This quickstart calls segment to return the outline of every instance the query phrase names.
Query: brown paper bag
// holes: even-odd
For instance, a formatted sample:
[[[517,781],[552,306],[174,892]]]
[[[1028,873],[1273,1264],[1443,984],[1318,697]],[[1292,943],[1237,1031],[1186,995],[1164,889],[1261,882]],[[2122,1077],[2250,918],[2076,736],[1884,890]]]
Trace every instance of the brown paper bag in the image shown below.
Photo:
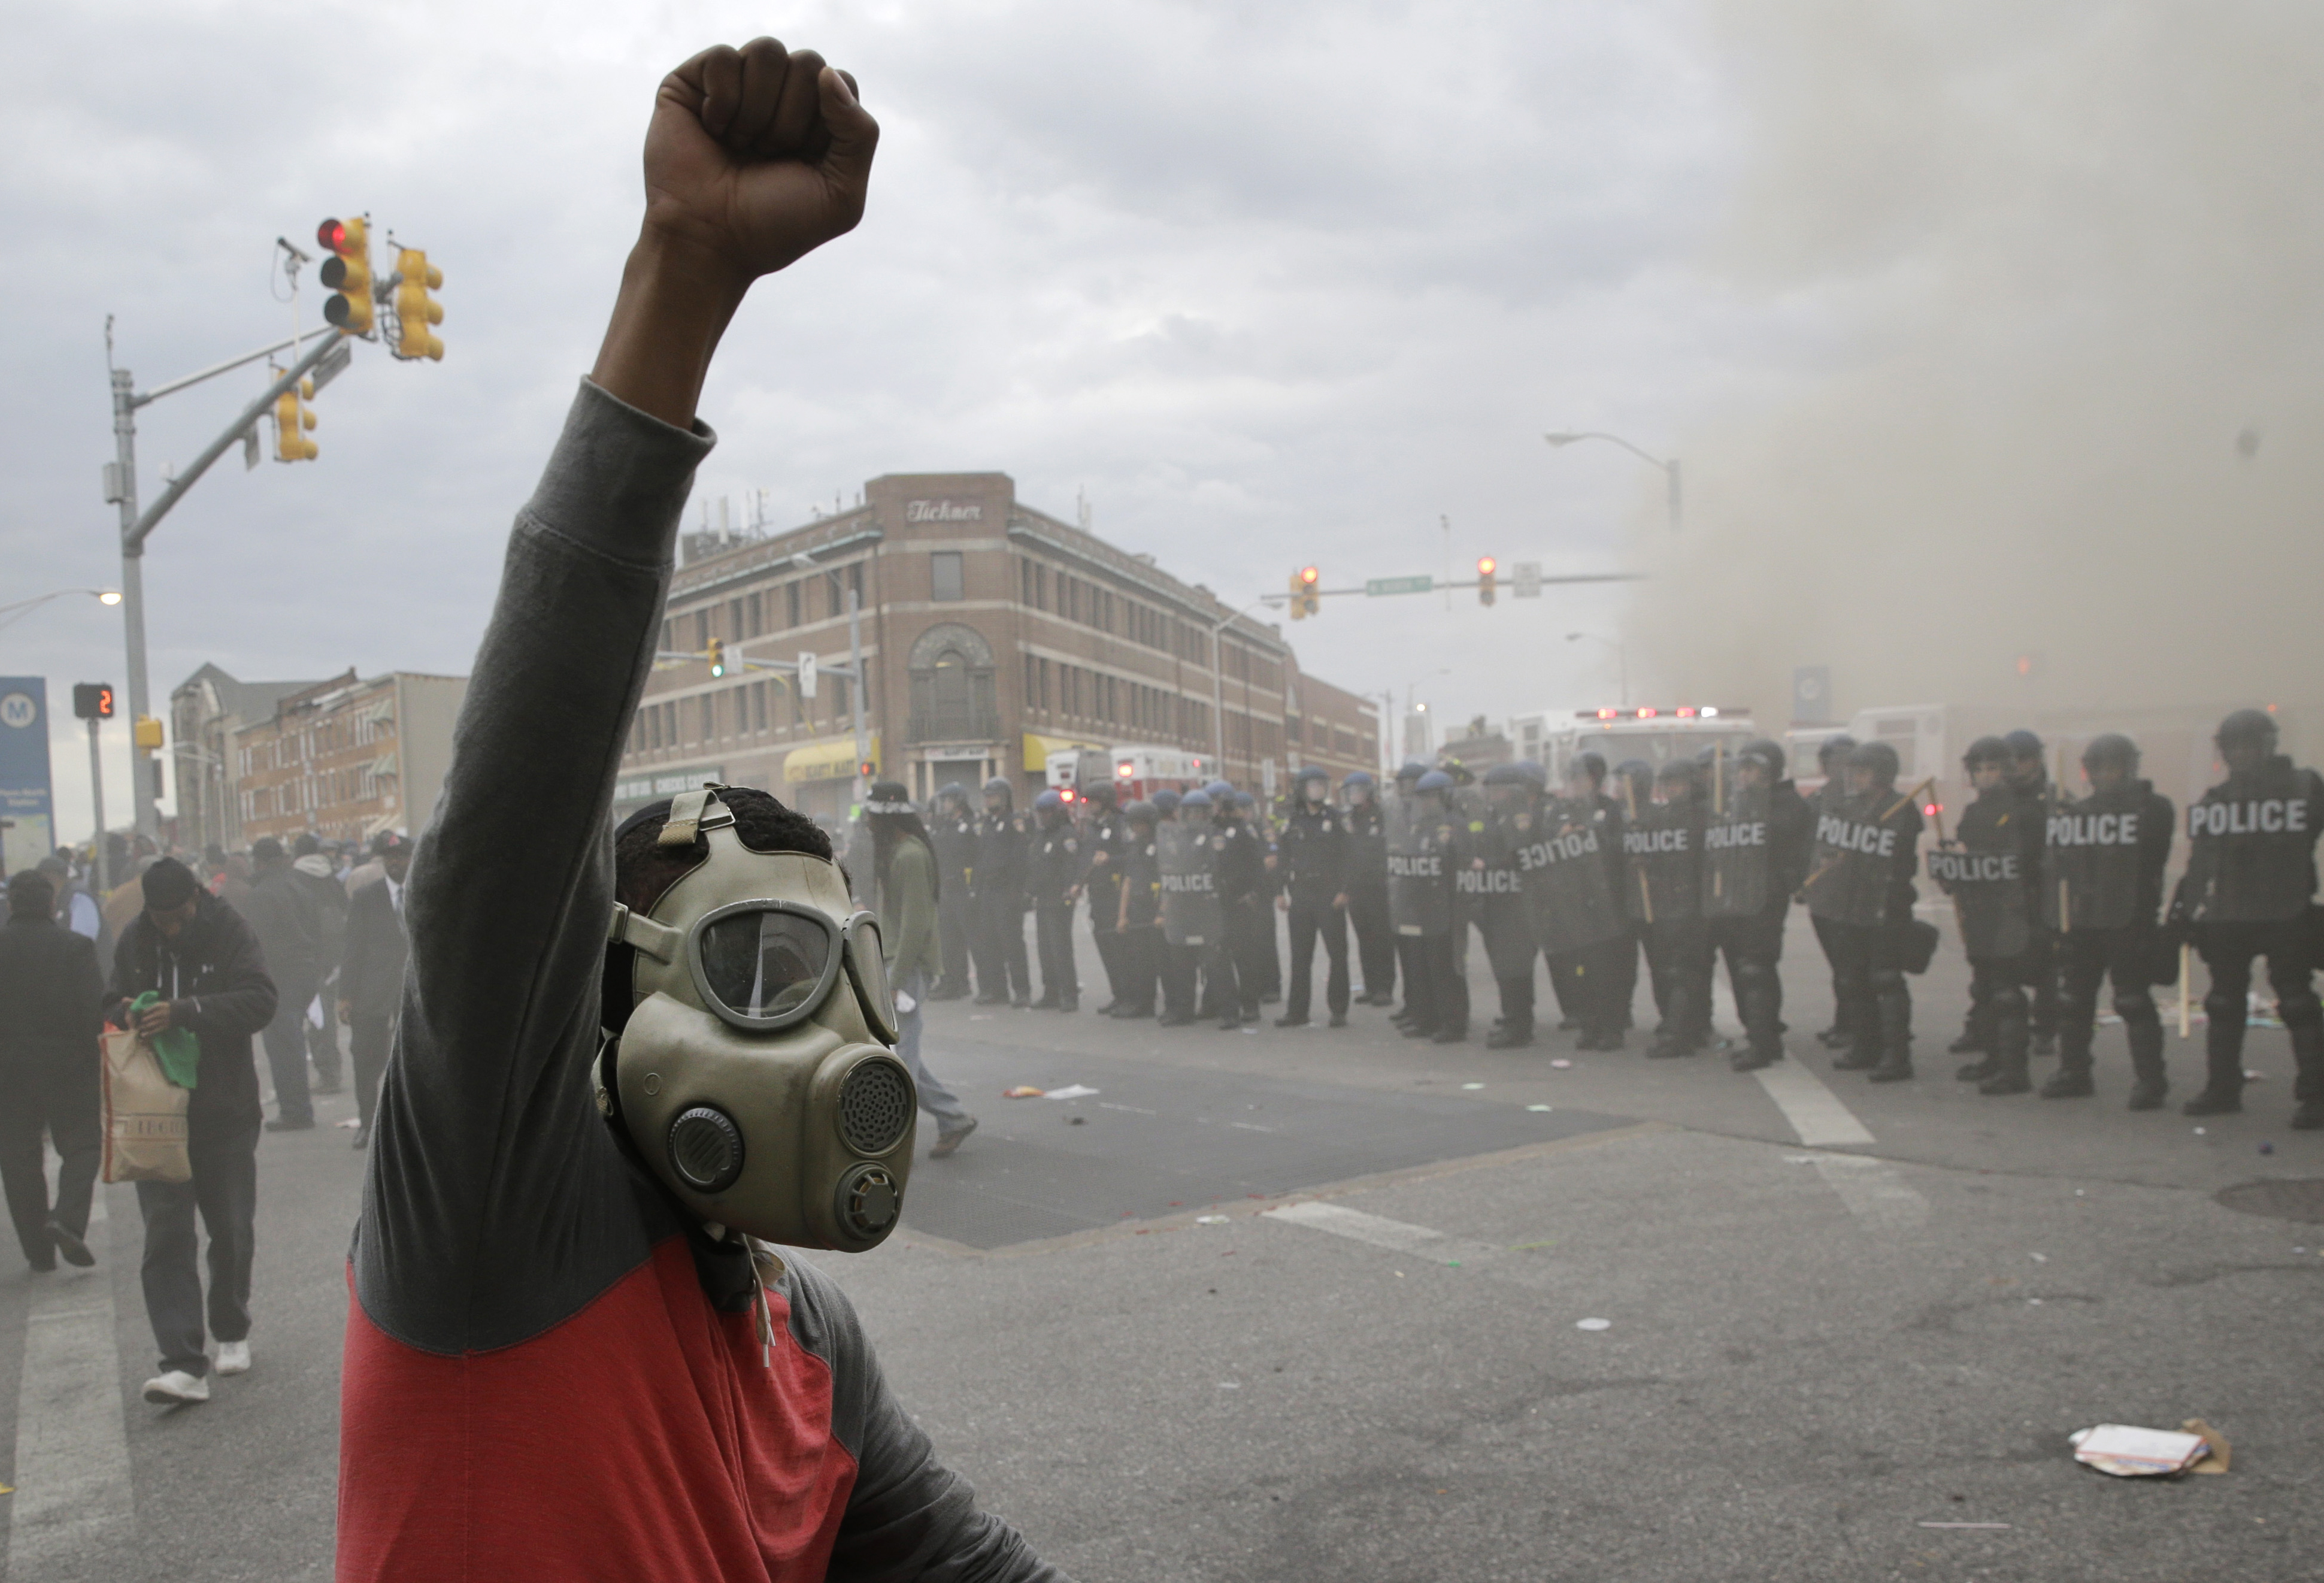
[[[101,1087],[105,1125],[101,1177],[107,1183],[148,1180],[170,1182],[190,1180],[187,1115],[189,1091],[168,1081],[150,1044],[134,1032],[106,1028],[101,1041]]]

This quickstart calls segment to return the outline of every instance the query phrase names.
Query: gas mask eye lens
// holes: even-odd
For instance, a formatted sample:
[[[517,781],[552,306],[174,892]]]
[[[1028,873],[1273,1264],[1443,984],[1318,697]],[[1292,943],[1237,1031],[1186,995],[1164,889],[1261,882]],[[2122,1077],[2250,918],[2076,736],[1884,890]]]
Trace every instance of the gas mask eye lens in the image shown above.
[[[788,911],[745,909],[711,919],[701,930],[697,949],[702,985],[709,996],[735,1015],[756,1020],[772,1020],[811,1010],[825,983],[835,942],[828,925],[816,917]]]
[[[672,1121],[668,1136],[668,1149],[672,1166],[689,1185],[705,1193],[716,1193],[732,1185],[741,1175],[744,1159],[743,1142],[739,1126],[723,1112],[710,1106],[696,1106],[685,1110]]]

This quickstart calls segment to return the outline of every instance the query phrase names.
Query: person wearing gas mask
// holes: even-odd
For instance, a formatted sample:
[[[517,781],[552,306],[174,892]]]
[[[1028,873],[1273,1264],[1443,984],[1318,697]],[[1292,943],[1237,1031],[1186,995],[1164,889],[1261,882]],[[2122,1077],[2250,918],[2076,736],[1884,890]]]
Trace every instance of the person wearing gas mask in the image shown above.
[[[971,943],[977,958],[977,1004],[1010,1004],[1020,1009],[1029,1007],[1032,998],[1025,939],[1025,915],[1029,903],[1028,865],[1030,839],[1025,819],[1013,811],[1010,782],[995,775],[982,789],[984,811],[977,825],[977,844],[972,886],[976,904],[976,928]]]
[[[1190,1026],[1198,1016],[1197,977],[1204,957],[1220,942],[1222,921],[1216,885],[1216,851],[1213,836],[1211,799],[1205,791],[1181,793],[1165,787],[1153,799],[1157,813],[1155,838],[1161,944],[1157,962],[1162,1004],[1159,1027]]]
[[[1973,740],[1962,759],[1975,798],[1960,816],[1954,840],[1941,844],[1929,854],[1930,878],[1951,897],[1972,975],[1970,995],[1987,1040],[1986,1060],[1962,1067],[1955,1075],[1987,1096],[2015,1096],[2032,1090],[2027,1067],[2031,1004],[2027,991],[2034,973],[2034,896],[2024,858],[2025,828],[2044,822],[2042,803],[2020,793],[2010,773],[2010,753],[2002,738],[1987,736]]]
[[[897,1028],[896,1051],[913,1078],[919,1106],[937,1120],[938,1136],[929,1153],[933,1160],[953,1155],[979,1125],[951,1090],[932,1074],[920,1052],[923,1016],[921,1003],[939,961],[934,921],[940,903],[940,878],[927,831],[904,784],[890,781],[873,783],[863,808],[865,830],[871,843],[869,886],[879,920],[881,941],[886,953],[885,974],[893,990]]]
[[[1287,1000],[1277,1027],[1296,1027],[1308,1024],[1314,949],[1320,934],[1327,959],[1326,1003],[1331,1027],[1345,1027],[1351,990],[1347,936],[1349,832],[1345,813],[1329,805],[1329,775],[1321,766],[1306,765],[1293,781],[1293,807],[1277,840],[1283,884],[1277,905],[1286,913],[1290,961]]]
[[[2137,775],[2141,754],[2128,736],[2109,733],[2092,739],[2081,756],[2090,794],[2059,807],[2046,821],[2046,866],[2040,882],[2043,913],[2061,941],[2061,1001],[2059,1035],[2061,1067],[2041,1090],[2043,1098],[2087,1097],[2094,1094],[2092,1050],[2098,989],[2111,977],[2115,1010],[2123,1020],[2134,1078],[2129,1109],[2160,1108],[2168,1091],[2163,1053],[2164,1034],[2152,986],[2176,980],[2175,948],[2155,928],[2175,827],[2173,805]]]
[[[629,1583],[940,1577],[1052,1583],[1059,1578],[945,1467],[890,1390],[846,1296],[783,1243],[851,1252],[877,1245],[896,1225],[913,1151],[916,1092],[899,1059],[879,922],[854,908],[822,831],[764,792],[705,788],[641,810],[607,838],[617,755],[652,662],[683,506],[714,438],[694,413],[712,352],[749,284],[853,226],[878,132],[840,73],[768,40],[699,54],[662,80],[645,143],[647,207],[600,351],[533,499],[519,513],[434,816],[415,853],[405,901],[411,956],[352,1249],[341,1400],[337,1576],[341,1579],[622,1578]]]
[[[1043,991],[1033,1010],[1078,1011],[1078,978],[1073,951],[1072,925],[1084,864],[1080,833],[1069,818],[1060,793],[1052,788],[1038,794],[1034,806],[1035,827],[1028,838],[1028,882],[1034,913],[1037,948]]]
[[[2209,967],[2206,1088],[2181,1107],[2185,1116],[2204,1116],[2240,1111],[2244,1077],[2242,1059],[2253,961],[2263,955],[2297,1066],[2292,1126],[2302,1131],[2324,1127],[2324,1009],[2311,984],[2316,957],[2316,843],[2324,830],[2324,779],[2277,752],[2277,726],[2264,711],[2244,708],[2227,716],[2217,731],[2216,745],[2228,773],[2189,810],[2190,859],[2172,905],[2173,925],[2191,937]]]
[[[1459,887],[1482,940],[1498,989],[1500,1014],[1484,1039],[1487,1049],[1525,1048],[1533,1042],[1535,1014],[1535,962],[1538,949],[1518,858],[1519,848],[1532,839],[1545,777],[1541,765],[1529,764],[1494,764],[1480,777],[1487,805],[1481,816],[1470,821],[1470,857],[1459,874]]]
[[[1724,958],[1746,1042],[1729,1057],[1732,1069],[1746,1073],[1784,1059],[1780,966],[1784,926],[1793,894],[1808,873],[1814,818],[1791,781],[1783,776],[1786,758],[1780,744],[1763,738],[1748,742],[1737,755],[1730,777],[1722,761],[1713,761],[1714,782],[1703,837],[1702,900],[1710,949]]]
[[[928,830],[940,879],[937,926],[943,975],[925,997],[934,1002],[964,998],[971,993],[971,936],[975,917],[971,882],[977,845],[976,821],[965,787],[949,782],[938,790]]]
[[[1652,1059],[1692,1056],[1705,1048],[1711,1036],[1711,959],[1707,928],[1702,912],[1702,848],[1705,818],[1692,761],[1675,758],[1654,773],[1652,795],[1626,823],[1623,838],[1628,880],[1625,894],[1629,915],[1644,944],[1659,1023],[1646,1053]]]
[[[1858,1010],[1855,1004],[1857,986],[1853,973],[1843,966],[1845,949],[1833,931],[1835,926],[1816,915],[1810,907],[1811,923],[1825,955],[1831,979],[1834,1011],[1833,1023],[1816,1034],[1817,1041],[1828,1049],[1845,1049],[1858,1023]],[[1826,816],[1836,814],[1849,800],[1848,757],[1857,745],[1855,739],[1843,733],[1824,740],[1818,747],[1818,769],[1824,781],[1810,808],[1818,828]],[[1813,872],[1818,860],[1811,847],[1810,873]],[[1955,1045],[1955,1054],[1969,1047]],[[1808,900],[1803,890],[1796,899]]]
[[[1120,811],[1124,833],[1116,866],[1116,929],[1119,933],[1119,999],[1107,1014],[1125,1021],[1155,1016],[1162,945],[1160,934],[1160,879],[1157,864],[1156,836],[1159,817],[1155,802],[1135,800]]]
[[[1810,908],[1835,966],[1835,988],[1853,1019],[1848,1048],[1832,1064],[1837,1070],[1864,1070],[1876,1082],[1910,1079],[1911,1000],[1905,974],[1913,954],[1914,908],[1923,816],[1915,797],[1895,788],[1899,762],[1894,746],[1877,740],[1855,745],[1847,754],[1845,798],[1818,814],[1813,866],[1804,884]]]
[[[1354,937],[1362,985],[1358,1002],[1380,1007],[1394,1004],[1397,967],[1396,936],[1389,916],[1387,864],[1387,827],[1374,776],[1358,770],[1346,776],[1341,785],[1348,841],[1345,884],[1349,903],[1346,913]]]

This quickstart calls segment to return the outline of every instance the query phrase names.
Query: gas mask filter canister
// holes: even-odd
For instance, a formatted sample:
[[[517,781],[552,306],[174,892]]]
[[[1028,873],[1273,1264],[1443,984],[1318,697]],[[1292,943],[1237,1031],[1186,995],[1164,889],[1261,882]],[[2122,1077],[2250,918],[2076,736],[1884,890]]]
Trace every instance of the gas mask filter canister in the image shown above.
[[[756,853],[741,843],[732,812],[709,790],[677,798],[661,838],[666,846],[706,842],[709,856],[669,887],[647,916],[616,905],[608,939],[633,948],[632,1015],[598,1062],[599,1106],[625,1131],[649,1169],[701,1218],[773,1243],[854,1252],[876,1247],[897,1225],[913,1151],[918,1103],[913,1079],[890,1048],[898,1032],[877,919],[855,909],[835,864],[805,853]]]

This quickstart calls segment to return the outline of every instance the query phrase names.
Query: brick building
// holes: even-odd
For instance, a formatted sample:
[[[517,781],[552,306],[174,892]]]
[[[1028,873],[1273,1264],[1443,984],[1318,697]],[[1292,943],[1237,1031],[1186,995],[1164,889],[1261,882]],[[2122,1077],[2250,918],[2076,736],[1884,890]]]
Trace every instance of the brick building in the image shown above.
[[[650,680],[625,751],[617,812],[710,779],[768,786],[807,811],[836,816],[848,805],[856,763],[851,688],[844,678],[822,674],[812,699],[786,674],[749,670],[743,659],[789,662],[812,652],[823,664],[847,665],[850,595],[860,602],[870,758],[923,800],[948,780],[973,786],[1000,774],[1028,794],[1042,785],[1047,754],[1070,746],[1175,748],[1220,759],[1226,778],[1252,788],[1311,761],[1338,774],[1378,764],[1377,705],[1302,672],[1276,626],[1233,614],[1205,588],[1179,582],[1155,563],[1019,503],[1006,474],[893,475],[871,481],[856,507],[788,532],[757,538],[688,533],[659,642],[666,657]],[[718,679],[696,658],[715,640],[724,644],[727,675]]]
[[[316,680],[244,682],[212,663],[205,663],[171,692],[171,740],[175,796],[174,840],[196,851],[213,844],[232,851],[247,846],[241,829],[241,799],[235,794],[240,774],[233,738],[245,726],[272,718],[280,701],[324,684]]]
[[[272,716],[235,731],[229,754],[242,845],[269,835],[286,841],[309,830],[325,838],[363,840],[384,829],[420,833],[432,812],[450,759],[453,726],[467,684],[466,678],[393,672],[365,680],[350,671],[280,699]]]

